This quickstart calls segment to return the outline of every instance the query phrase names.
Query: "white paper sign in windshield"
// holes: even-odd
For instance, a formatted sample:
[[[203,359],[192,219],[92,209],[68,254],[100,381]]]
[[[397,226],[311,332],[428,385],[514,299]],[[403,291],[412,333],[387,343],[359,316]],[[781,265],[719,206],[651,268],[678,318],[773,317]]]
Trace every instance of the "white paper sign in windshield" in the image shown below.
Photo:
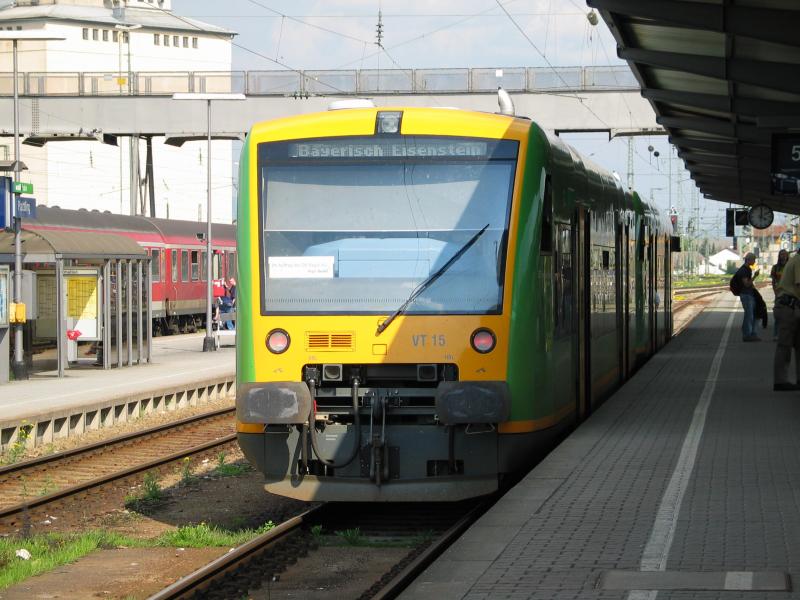
[[[268,260],[269,271],[268,275],[270,279],[307,278],[334,278],[334,256],[270,256]]]

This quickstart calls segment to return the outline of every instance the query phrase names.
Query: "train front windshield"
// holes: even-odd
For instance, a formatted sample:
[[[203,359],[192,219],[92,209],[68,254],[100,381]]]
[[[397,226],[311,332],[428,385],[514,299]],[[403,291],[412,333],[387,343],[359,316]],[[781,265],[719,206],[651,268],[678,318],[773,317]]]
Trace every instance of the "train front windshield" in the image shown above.
[[[502,308],[505,256],[518,143],[510,140],[414,136],[330,138],[260,144],[259,149],[259,191],[262,232],[262,314],[388,314],[403,304],[420,284],[441,269],[477,235],[475,241],[405,309],[405,314],[499,314]]]

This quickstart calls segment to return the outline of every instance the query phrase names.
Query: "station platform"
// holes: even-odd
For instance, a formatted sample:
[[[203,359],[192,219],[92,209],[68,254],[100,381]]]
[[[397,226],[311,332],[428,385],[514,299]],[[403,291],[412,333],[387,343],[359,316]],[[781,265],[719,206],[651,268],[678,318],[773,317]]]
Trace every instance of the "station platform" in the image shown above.
[[[134,419],[141,415],[172,410],[187,405],[194,405],[232,394],[235,386],[235,348],[228,345],[221,346],[216,352],[203,353],[203,333],[199,334],[153,338],[152,363],[105,370],[81,368],[67,369],[64,378],[58,378],[56,371],[39,373],[26,380],[0,385],[0,447],[4,449],[20,440],[20,428],[27,428],[26,443],[31,446],[49,443],[56,439]]]
[[[762,342],[743,343],[740,329],[743,312],[738,299],[724,292],[682,332],[488,512],[411,585],[401,597],[405,599],[504,599],[751,600],[800,598],[800,391],[772,392],[772,370],[774,350],[771,321],[766,331],[757,326]]]

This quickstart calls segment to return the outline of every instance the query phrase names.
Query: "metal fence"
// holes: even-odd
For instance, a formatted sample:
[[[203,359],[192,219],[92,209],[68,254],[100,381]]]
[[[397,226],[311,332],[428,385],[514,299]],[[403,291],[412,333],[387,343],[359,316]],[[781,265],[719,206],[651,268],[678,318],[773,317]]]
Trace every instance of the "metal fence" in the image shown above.
[[[638,83],[627,66],[599,66],[594,67],[532,68],[482,68],[365,70],[186,72],[135,72],[128,78],[128,73],[109,72],[19,73],[19,93],[28,96],[107,96],[120,95],[163,96],[178,93],[241,93],[253,96],[357,95],[492,93],[501,85],[510,92],[597,91],[623,91],[640,89]],[[13,92],[13,74],[0,72],[0,96],[10,96]]]

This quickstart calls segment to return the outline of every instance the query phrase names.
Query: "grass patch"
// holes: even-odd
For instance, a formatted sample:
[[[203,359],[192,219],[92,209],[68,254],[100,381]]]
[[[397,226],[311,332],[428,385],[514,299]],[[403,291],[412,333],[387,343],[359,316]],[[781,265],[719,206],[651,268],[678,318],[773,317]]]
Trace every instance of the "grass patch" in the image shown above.
[[[730,282],[731,275],[710,275],[706,276],[699,276],[676,279],[673,280],[673,289],[689,288],[696,287],[726,285]]]
[[[226,464],[216,467],[213,473],[214,475],[222,477],[230,477],[239,476],[252,470],[248,464],[235,464]]]
[[[251,470],[251,467],[247,464],[236,463],[232,464],[227,464],[226,461],[227,457],[226,453],[223,451],[218,453],[217,458],[217,465],[212,474],[221,477],[229,477],[241,475]]]
[[[274,523],[268,522],[256,530],[250,529],[235,531],[228,531],[202,523],[198,525],[181,527],[174,531],[163,534],[158,538],[156,545],[162,547],[190,547],[194,548],[236,546],[242,544],[256,536],[265,533],[274,527]]]
[[[70,536],[55,534],[42,535],[22,540],[9,538],[0,539],[0,590],[31,577],[51,570],[57,567],[74,561],[100,548],[111,548],[128,544],[127,538],[111,533],[100,531],[87,533],[79,536]],[[31,559],[26,561],[15,556],[15,551],[22,548],[31,552]]]
[[[240,545],[275,527],[271,521],[256,529],[248,529],[232,532],[202,523],[198,525],[181,527],[175,531],[167,532],[154,539],[141,539],[105,531],[94,531],[81,534],[44,534],[22,539],[8,538],[0,538],[0,590],[32,577],[77,560],[96,550],[113,548],[188,547],[194,548],[213,547],[228,547]],[[32,555],[28,561],[15,557],[16,550],[25,548]]]

